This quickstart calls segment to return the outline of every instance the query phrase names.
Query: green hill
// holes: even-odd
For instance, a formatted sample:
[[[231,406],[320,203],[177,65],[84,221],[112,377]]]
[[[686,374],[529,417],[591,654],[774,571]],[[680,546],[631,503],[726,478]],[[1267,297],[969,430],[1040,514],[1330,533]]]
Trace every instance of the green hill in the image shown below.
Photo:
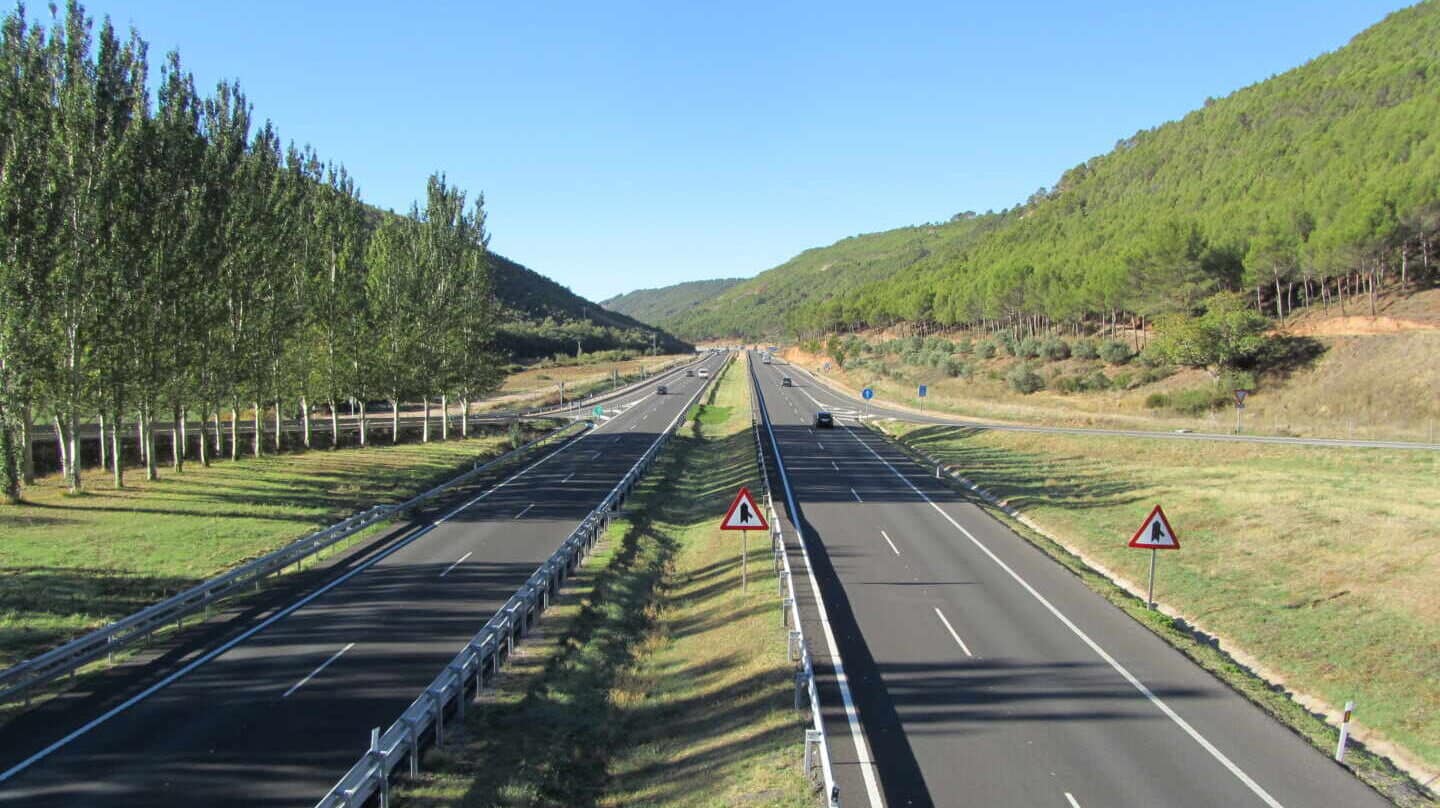
[[[600,305],[606,309],[632,317],[642,322],[664,327],[670,321],[707,300],[744,281],[740,278],[728,278],[685,282],[664,287],[636,290],[601,301]]]
[[[1368,313],[1377,289],[1434,284],[1440,216],[1440,32],[1440,4],[1432,0],[1393,14],[1333,53],[1217,100],[1175,121],[1126,137],[1110,152],[1067,170],[1053,187],[1002,213],[857,237],[805,252],[675,319],[671,327],[688,338],[822,333],[909,321],[942,325],[983,325],[1039,331],[1062,323],[1088,329],[1190,308],[1215,290],[1243,290],[1267,314],[1282,316],[1302,305],[1345,305],[1354,313]]]
[[[654,345],[662,354],[692,350],[691,346],[660,329],[640,322],[622,313],[611,311],[574,293],[560,284],[514,261],[491,252],[495,295],[504,310],[496,336],[498,346],[519,361],[561,353],[574,354],[578,338],[584,351],[619,350],[647,351]]]

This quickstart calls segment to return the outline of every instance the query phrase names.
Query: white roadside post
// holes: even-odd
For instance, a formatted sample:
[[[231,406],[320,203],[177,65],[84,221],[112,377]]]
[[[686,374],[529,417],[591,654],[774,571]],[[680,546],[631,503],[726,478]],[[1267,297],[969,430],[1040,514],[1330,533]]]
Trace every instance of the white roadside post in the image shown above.
[[[1146,603],[1147,609],[1154,609],[1156,605],[1154,597],[1154,587],[1157,558],[1157,551],[1161,549],[1178,550],[1180,546],[1178,537],[1170,526],[1161,506],[1157,504],[1129,542],[1128,547],[1151,550],[1151,556]]]
[[[1343,760],[1348,740],[1349,726],[1355,705],[1354,701],[1347,701],[1345,705],[1343,717],[1340,727],[1338,744],[1334,759],[1337,762],[1343,762]]]

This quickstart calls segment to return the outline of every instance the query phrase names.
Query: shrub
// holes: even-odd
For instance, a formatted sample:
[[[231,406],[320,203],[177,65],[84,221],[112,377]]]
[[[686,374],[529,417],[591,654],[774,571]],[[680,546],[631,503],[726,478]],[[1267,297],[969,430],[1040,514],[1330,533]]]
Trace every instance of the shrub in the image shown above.
[[[1041,342],[1033,337],[1027,337],[1019,342],[1017,348],[1012,354],[1025,359],[1038,358],[1041,354]]]
[[[995,357],[997,353],[997,346],[993,341],[986,340],[975,345],[974,354],[981,359],[990,359]]]
[[[945,361],[944,368],[946,375],[950,377],[963,377],[968,378],[972,372],[970,366],[964,362],[952,358]]]
[[[1073,376],[1059,376],[1051,380],[1050,384],[1050,388],[1055,391],[1064,394],[1076,393],[1084,389],[1080,378]]]
[[[1114,387],[1125,389],[1132,389],[1133,385],[1133,377],[1131,373],[1127,372],[1120,372],[1113,378],[1112,383]]]
[[[1111,364],[1120,365],[1128,363],[1135,354],[1127,343],[1116,340],[1108,340],[1099,347],[1099,357],[1104,361]]]
[[[1040,354],[1046,359],[1052,361],[1057,361],[1068,359],[1071,355],[1071,346],[1063,340],[1059,339],[1047,339],[1040,346]]]
[[[1174,368],[1162,365],[1158,366],[1146,367],[1139,375],[1139,384],[1147,384],[1159,381],[1169,377],[1174,374]]]
[[[1110,389],[1112,385],[1111,381],[1102,370],[1096,369],[1080,380],[1080,385],[1082,390],[1093,391],[1101,391]]]
[[[1171,402],[1170,396],[1166,393],[1160,392],[1156,392],[1148,395],[1145,401],[1145,407],[1152,409],[1159,409],[1169,407]]]
[[[922,364],[924,359],[924,355],[917,351],[908,351],[903,355],[902,360],[904,364],[918,366]]]
[[[1025,394],[1033,393],[1045,387],[1045,380],[1026,363],[1022,362],[1013,366],[1005,376],[1007,383],[1016,391]]]
[[[1230,393],[1215,386],[1209,387],[1187,389],[1178,392],[1171,397],[1171,407],[1181,413],[1192,416],[1201,416],[1211,411],[1225,406],[1230,403],[1232,397]]]
[[[964,338],[956,344],[955,351],[963,355],[968,355],[974,352],[974,342],[969,338]]]
[[[1086,339],[1082,339],[1075,342],[1071,350],[1073,356],[1080,359],[1089,359],[1091,360],[1099,358],[1099,348],[1093,340]]]
[[[1007,332],[1002,332],[995,337],[995,339],[998,345],[1010,356],[1017,356],[1019,353],[1019,343],[1012,335]]]

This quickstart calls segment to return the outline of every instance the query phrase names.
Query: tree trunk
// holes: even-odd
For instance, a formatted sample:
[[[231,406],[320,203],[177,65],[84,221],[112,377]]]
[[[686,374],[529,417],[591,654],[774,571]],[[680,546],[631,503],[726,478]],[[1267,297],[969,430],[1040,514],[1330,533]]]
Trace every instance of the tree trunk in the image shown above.
[[[309,409],[307,397],[302,395],[300,401],[302,413],[303,433],[303,445],[306,450],[311,449],[311,426]]]
[[[148,481],[158,480],[158,471],[154,433],[154,426],[148,403],[143,407],[141,416],[142,424],[141,432],[144,436],[143,440],[145,447],[147,477]]]
[[[461,409],[462,411],[460,425],[462,438],[469,438],[469,420],[470,409],[468,396],[461,399]]]
[[[209,454],[207,450],[207,422],[209,415],[209,404],[204,404],[201,409],[200,416],[198,420],[199,436],[198,445],[198,459],[203,467],[209,467],[210,463]]]
[[[0,493],[8,504],[19,503],[21,496],[20,453],[16,444],[16,435],[8,414],[0,410]]]
[[[217,460],[224,454],[224,440],[220,415],[220,406],[217,402],[212,415],[214,430],[214,455]]]
[[[177,404],[172,406],[172,469],[177,473],[183,471],[183,459],[184,451],[183,428],[181,409]]]
[[[62,476],[68,483],[70,476],[70,464],[67,441],[61,417],[57,414],[53,418],[53,426],[55,433],[58,454],[61,465]]]
[[[399,404],[398,399],[391,399],[390,402],[392,409],[392,444],[398,443],[400,430],[399,425],[400,421]]]
[[[283,405],[281,397],[276,396],[274,403],[275,405],[275,416],[274,420],[275,426],[274,450],[278,455],[282,450],[283,446],[282,442],[283,428],[282,415],[283,417]]]
[[[328,403],[330,412],[330,416],[332,435],[332,440],[330,446],[332,450],[338,448],[339,442],[339,428],[337,404],[334,398],[329,398]]]
[[[441,441],[449,441],[449,426],[448,401],[448,395],[441,395]]]
[[[231,410],[231,437],[230,456],[232,461],[238,460],[239,450],[238,421],[238,402],[233,402]]]
[[[113,465],[113,487],[118,490],[124,488],[124,464],[122,452],[121,430],[122,424],[122,417],[118,407],[113,417],[114,422],[110,432],[111,450],[111,458]]]
[[[137,412],[136,434],[137,446],[139,450],[142,464],[148,465],[149,457],[145,439],[145,421],[143,411]]]
[[[108,455],[106,422],[104,412],[99,412],[98,417],[99,441],[99,465],[102,470],[108,470],[109,466],[108,461]]]
[[[1376,315],[1376,309],[1377,287],[1375,271],[1372,269],[1367,277],[1370,315],[1373,319]]]
[[[30,486],[35,483],[34,437],[34,428],[33,413],[28,403],[21,406],[20,410],[21,414],[21,485]]]
[[[79,434],[78,413],[76,408],[72,406],[67,414],[69,434],[68,435],[70,467],[67,479],[71,493],[79,493],[82,488],[82,471],[81,444]]]
[[[252,402],[254,410],[253,418],[255,434],[253,444],[253,455],[257,458],[262,456],[263,452],[263,415],[258,400]]]
[[[427,394],[423,401],[422,439],[422,443],[428,443],[430,440],[430,400]]]
[[[359,444],[362,448],[367,445],[368,431],[368,424],[366,408],[366,403],[363,399],[358,401],[359,433]]]
[[[1402,245],[1401,252],[1401,288],[1402,292],[1408,290],[1408,252]]]

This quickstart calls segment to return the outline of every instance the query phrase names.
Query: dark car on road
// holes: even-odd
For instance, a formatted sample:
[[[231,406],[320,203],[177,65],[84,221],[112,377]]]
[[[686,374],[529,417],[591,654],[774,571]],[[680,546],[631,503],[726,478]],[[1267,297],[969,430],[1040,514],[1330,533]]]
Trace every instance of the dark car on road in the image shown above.
[[[834,420],[831,413],[824,411],[816,412],[814,423],[815,428],[833,428],[834,424]]]
[[[787,376],[782,378],[782,386],[787,387],[791,387],[793,386],[791,377]]]
[[[664,395],[668,394],[668,389],[666,385],[658,385],[656,389],[657,395]]]

